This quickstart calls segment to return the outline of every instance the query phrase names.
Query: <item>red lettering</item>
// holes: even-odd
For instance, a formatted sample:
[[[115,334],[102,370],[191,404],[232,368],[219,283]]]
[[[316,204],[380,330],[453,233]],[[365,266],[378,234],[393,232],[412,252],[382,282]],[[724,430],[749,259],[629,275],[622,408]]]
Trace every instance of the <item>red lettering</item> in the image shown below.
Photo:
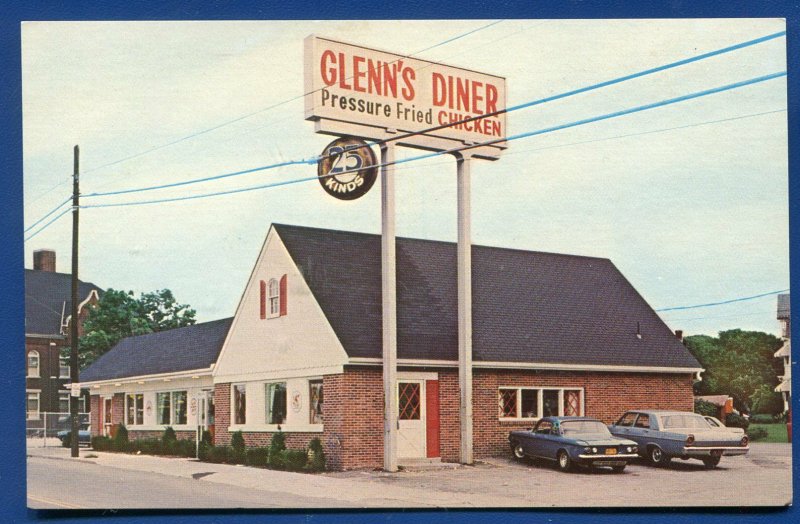
[[[445,91],[445,87],[444,78],[441,74],[437,73],[432,73],[432,101],[434,106],[443,106],[447,98]]]
[[[409,101],[414,99],[415,93],[413,82],[415,79],[415,72],[412,68],[408,67],[403,70],[402,74],[405,85],[401,93],[404,99]]]
[[[338,57],[340,66],[338,71],[339,73],[339,86],[343,89],[352,89],[351,85],[347,84],[346,72],[345,61],[345,57],[344,53],[339,53]]]
[[[328,86],[335,84],[336,80],[336,68],[326,65],[330,62],[335,65],[336,61],[335,54],[330,50],[326,50],[321,57],[320,69],[323,82]]]
[[[486,83],[486,113],[493,113],[497,111],[498,92],[496,86]]]
[[[461,110],[462,109],[469,111],[470,110],[469,97],[469,80],[462,80],[461,78],[457,78],[456,84],[457,86],[457,109]]]
[[[353,58],[353,90],[360,92],[364,92],[367,90],[363,87],[362,87],[360,82],[363,77],[367,76],[365,72],[361,70],[361,66],[365,61],[365,57],[355,56]]]
[[[483,97],[478,94],[479,89],[483,86],[483,82],[472,81],[471,85],[472,107],[472,112],[476,114],[483,114],[482,110],[478,106],[478,102],[482,101]]]
[[[396,64],[391,64],[391,69],[389,63],[383,63],[383,87],[385,96],[389,96],[390,89],[393,97],[397,99],[397,71]]]
[[[377,61],[377,66],[370,58],[368,61],[368,91],[371,93],[376,93],[381,96],[382,92],[381,77],[380,72],[382,65],[380,61]]]

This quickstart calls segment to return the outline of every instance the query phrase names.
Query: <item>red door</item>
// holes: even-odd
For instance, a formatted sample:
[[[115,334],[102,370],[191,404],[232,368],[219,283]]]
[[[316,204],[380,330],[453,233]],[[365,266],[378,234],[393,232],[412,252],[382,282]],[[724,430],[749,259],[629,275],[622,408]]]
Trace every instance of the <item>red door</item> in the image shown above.
[[[436,458],[440,457],[440,425],[439,402],[439,384],[438,380],[426,380],[426,445],[428,458]]]

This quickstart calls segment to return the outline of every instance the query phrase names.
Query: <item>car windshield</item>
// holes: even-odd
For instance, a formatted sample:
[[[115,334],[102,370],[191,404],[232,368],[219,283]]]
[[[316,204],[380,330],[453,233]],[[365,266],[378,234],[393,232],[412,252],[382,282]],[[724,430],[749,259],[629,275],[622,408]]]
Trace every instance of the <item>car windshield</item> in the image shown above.
[[[685,414],[687,415],[671,415],[662,417],[663,429],[672,429],[676,428],[687,429],[708,429],[710,426],[704,417],[697,415]]]
[[[580,434],[589,434],[610,435],[608,428],[601,421],[572,420],[574,421],[565,421],[561,423],[562,433],[565,436],[572,436]]]

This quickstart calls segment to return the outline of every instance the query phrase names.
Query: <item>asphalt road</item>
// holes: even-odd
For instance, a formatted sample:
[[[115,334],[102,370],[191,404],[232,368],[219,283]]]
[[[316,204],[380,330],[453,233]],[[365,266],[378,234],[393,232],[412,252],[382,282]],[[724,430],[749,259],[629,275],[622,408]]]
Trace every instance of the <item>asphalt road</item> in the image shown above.
[[[395,508],[426,507],[633,507],[786,506],[792,499],[791,446],[784,444],[752,444],[750,453],[744,457],[724,457],[717,468],[707,471],[700,462],[675,460],[666,468],[653,468],[641,462],[630,464],[623,474],[614,474],[608,469],[562,473],[548,463],[515,462],[510,457],[491,459],[476,465],[433,470],[405,471],[393,474],[371,471],[359,471],[313,475],[204,463],[184,459],[100,453],[93,459],[68,459],[68,449],[29,450],[28,465],[28,507],[38,509],[215,508],[357,508],[372,507]]]

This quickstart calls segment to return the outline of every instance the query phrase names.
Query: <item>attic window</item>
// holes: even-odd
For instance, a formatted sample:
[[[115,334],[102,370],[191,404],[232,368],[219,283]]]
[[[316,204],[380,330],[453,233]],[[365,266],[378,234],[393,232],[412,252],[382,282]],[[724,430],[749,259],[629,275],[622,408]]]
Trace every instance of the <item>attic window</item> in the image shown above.
[[[287,276],[285,273],[280,279],[272,278],[268,282],[260,281],[260,319],[281,317],[287,315],[287,304],[288,300],[287,291]]]
[[[280,292],[279,285],[277,280],[273,278],[269,282],[269,316],[274,317],[279,316],[280,310]]]

